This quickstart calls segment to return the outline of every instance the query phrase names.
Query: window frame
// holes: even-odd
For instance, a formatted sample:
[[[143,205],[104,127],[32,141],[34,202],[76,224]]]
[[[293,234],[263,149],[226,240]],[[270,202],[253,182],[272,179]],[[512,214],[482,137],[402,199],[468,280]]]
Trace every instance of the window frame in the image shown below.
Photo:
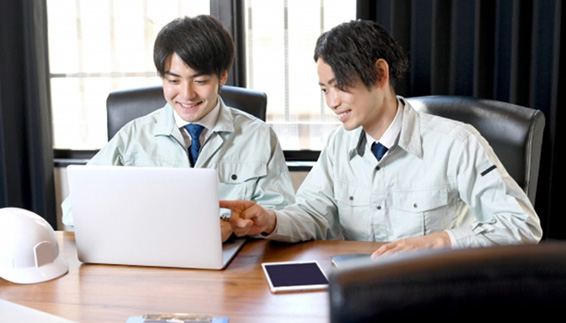
[[[245,31],[245,0],[210,0],[210,14],[221,20],[233,36],[236,46],[236,57],[246,58]],[[320,154],[320,150],[284,150],[284,155],[290,169],[299,171],[308,170],[312,167],[313,162],[317,160]],[[53,150],[55,167],[64,167],[70,164],[85,163],[96,154],[99,150],[54,149]],[[226,85],[246,87],[246,59],[236,59],[230,71]]]

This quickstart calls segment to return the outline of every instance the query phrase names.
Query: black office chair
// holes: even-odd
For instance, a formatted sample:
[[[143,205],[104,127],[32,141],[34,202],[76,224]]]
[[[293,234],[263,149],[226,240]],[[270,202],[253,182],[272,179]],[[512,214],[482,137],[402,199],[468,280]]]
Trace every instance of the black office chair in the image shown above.
[[[406,99],[416,110],[464,122],[474,126],[490,144],[508,172],[524,190],[534,205],[535,201],[538,179],[543,132],[545,124],[545,118],[542,111],[499,101],[460,96],[424,96],[408,98]]]
[[[107,127],[108,141],[128,122],[134,119],[145,115],[165,105],[166,101],[163,95],[163,91],[162,86],[153,86],[114,91],[110,93],[107,99]],[[267,97],[265,93],[244,88],[224,85],[219,92],[226,105],[236,108],[249,113],[264,121],[266,120]]]
[[[523,321],[531,318],[562,317],[566,296],[566,242],[554,242],[535,245],[520,245],[422,252],[404,255],[398,255],[329,273],[330,322],[334,323],[377,322],[405,322],[426,320],[445,322],[454,322],[463,320],[499,322]]]

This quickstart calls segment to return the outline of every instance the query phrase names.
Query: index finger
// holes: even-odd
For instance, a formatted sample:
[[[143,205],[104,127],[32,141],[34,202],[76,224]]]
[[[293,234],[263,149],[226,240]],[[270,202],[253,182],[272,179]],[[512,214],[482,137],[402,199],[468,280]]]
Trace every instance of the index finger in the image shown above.
[[[220,200],[219,202],[220,208],[225,208],[229,209],[233,211],[242,211],[250,207],[254,204],[254,202],[243,200]]]

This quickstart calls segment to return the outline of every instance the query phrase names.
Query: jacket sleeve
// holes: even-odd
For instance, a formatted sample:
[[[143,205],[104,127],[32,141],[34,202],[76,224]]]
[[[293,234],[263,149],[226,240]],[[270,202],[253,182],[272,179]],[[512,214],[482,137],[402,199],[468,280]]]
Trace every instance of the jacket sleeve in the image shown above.
[[[265,175],[258,178],[253,194],[253,201],[268,209],[280,209],[295,202],[295,191],[292,183],[290,174],[281,148],[275,132],[269,126],[269,144],[264,153],[269,156],[266,166]]]
[[[475,129],[471,128],[471,132],[466,141],[455,154],[457,157],[454,162],[455,175],[461,199],[466,203],[476,220],[471,224],[448,231],[453,237],[453,247],[472,247],[527,243],[538,243],[542,236],[542,230],[539,219],[529,199],[522,189],[507,172],[487,142]]]
[[[266,237],[274,240],[290,242],[304,241],[314,239],[330,239],[338,237],[341,231],[338,216],[338,212],[334,196],[332,174],[334,169],[332,160],[333,148],[331,143],[333,135],[331,135],[326,146],[322,151],[318,160],[309,173],[303,182],[297,193],[296,199],[296,203],[276,212],[277,216],[277,221],[276,228],[272,234]]]

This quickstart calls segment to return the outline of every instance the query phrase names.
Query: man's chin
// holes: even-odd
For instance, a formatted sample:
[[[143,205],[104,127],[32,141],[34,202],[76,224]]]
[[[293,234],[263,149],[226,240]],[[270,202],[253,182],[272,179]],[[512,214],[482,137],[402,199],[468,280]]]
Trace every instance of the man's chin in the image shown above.
[[[342,123],[343,128],[347,131],[350,131],[358,128],[358,126],[353,124],[346,123]]]

